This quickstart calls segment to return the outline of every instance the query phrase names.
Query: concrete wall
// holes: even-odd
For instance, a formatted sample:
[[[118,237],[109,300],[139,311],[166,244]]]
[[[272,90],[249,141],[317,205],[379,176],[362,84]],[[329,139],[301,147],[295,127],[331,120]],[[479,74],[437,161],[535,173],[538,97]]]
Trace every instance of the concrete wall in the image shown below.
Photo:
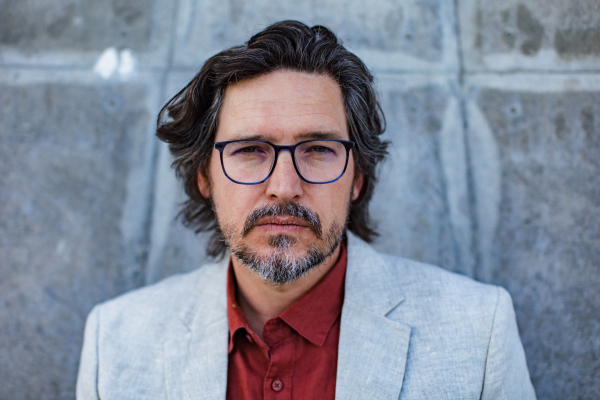
[[[506,0],[498,3],[475,0],[327,0],[312,2],[190,0],[0,0],[0,36],[0,383],[0,399],[73,399],[84,318],[94,304],[173,273],[194,269],[205,260],[203,236],[197,237],[174,221],[182,193],[169,166],[169,152],[152,137],[159,107],[190,79],[206,57],[225,47],[240,43],[270,22],[289,18],[330,26],[377,74],[381,100],[389,123],[386,137],[394,143],[371,209],[383,232],[375,247],[384,251],[433,263],[481,280],[503,285],[512,294],[533,383],[540,399],[600,399],[600,4],[598,0]]]

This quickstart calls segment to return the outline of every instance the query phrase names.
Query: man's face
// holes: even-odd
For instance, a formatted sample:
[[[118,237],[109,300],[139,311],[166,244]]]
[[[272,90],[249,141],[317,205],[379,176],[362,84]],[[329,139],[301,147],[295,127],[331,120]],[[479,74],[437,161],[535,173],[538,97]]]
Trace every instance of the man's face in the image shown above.
[[[311,184],[302,180],[294,168],[290,151],[281,151],[272,174],[265,182],[255,185],[243,185],[232,182],[223,173],[218,150],[213,150],[206,177],[199,173],[198,184],[203,196],[212,198],[223,235],[236,257],[252,269],[269,268],[275,275],[258,271],[264,277],[276,283],[289,283],[335,251],[345,227],[350,201],[358,196],[362,183],[362,176],[355,176],[353,159],[351,152],[345,174],[337,181],[327,184]],[[220,114],[215,142],[243,139],[265,140],[277,145],[291,145],[303,140],[322,138],[349,140],[345,110],[339,85],[328,76],[288,71],[278,71],[230,85],[226,90]],[[290,274],[281,273],[295,268],[300,270]]]

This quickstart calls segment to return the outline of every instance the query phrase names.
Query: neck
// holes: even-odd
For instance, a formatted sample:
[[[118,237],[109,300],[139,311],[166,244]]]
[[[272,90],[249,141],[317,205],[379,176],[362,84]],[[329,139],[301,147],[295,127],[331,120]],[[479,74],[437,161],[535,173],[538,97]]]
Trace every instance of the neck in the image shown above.
[[[340,245],[334,253],[323,262],[312,269],[305,275],[289,284],[277,285],[267,281],[248,268],[236,257],[232,256],[233,269],[237,283],[237,301],[251,329],[263,340],[263,326],[270,319],[280,314],[317,284],[331,269],[339,258]]]

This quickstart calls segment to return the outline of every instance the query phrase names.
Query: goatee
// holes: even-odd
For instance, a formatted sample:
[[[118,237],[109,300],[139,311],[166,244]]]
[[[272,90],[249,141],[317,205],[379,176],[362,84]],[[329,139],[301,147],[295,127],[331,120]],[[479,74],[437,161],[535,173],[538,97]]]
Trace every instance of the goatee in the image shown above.
[[[268,255],[262,255],[239,240],[240,243],[236,245],[234,238],[235,234],[231,228],[222,230],[223,238],[231,249],[233,255],[262,278],[276,285],[288,284],[298,279],[323,262],[335,252],[342,239],[344,226],[336,222],[324,233],[318,215],[309,209],[296,203],[290,202],[286,204],[274,204],[255,209],[247,218],[239,239],[243,239],[255,227],[258,220],[264,217],[288,215],[305,221],[316,237],[315,241],[307,250],[307,254],[300,256],[294,254],[294,247],[299,243],[296,237],[283,234],[279,234],[268,237],[268,244],[274,250]]]

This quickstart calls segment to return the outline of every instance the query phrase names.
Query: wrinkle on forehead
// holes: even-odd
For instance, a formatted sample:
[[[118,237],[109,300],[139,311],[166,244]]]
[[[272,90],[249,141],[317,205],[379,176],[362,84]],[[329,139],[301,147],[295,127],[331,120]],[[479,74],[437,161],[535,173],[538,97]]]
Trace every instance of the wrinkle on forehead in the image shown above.
[[[322,112],[308,112],[306,113],[267,113],[263,114],[259,113],[253,113],[252,115],[244,116],[242,112],[241,115],[237,114],[237,119],[240,120],[255,119],[259,119],[265,117],[277,117],[294,118],[307,116],[318,115],[323,115],[329,117],[329,114]]]
[[[251,91],[246,91],[239,93],[234,90],[229,99],[233,114],[244,118],[243,115],[249,113],[258,116],[281,116],[286,117],[319,114],[327,114],[330,112],[340,112],[337,108],[339,99],[332,96],[323,96],[322,94],[312,97],[313,102],[300,101],[296,98],[289,97],[289,93],[280,93],[278,99],[272,100],[273,94],[269,94],[255,93]],[[242,96],[235,96],[240,93]]]
[[[274,72],[255,78],[242,81],[232,84],[226,89],[220,117],[228,116],[218,124],[227,132],[227,139],[231,139],[231,135],[267,133],[271,134],[284,133],[292,133],[299,134],[308,131],[327,131],[347,133],[346,113],[340,87],[330,76],[285,70]]]
[[[238,105],[259,101],[265,103],[274,102],[297,101],[299,97],[308,102],[303,104],[310,106],[322,102],[335,103],[342,99],[341,89],[336,81],[327,75],[317,74],[311,74],[303,72],[289,71],[276,71],[257,77],[230,84],[225,91],[225,99],[234,92],[243,95],[241,99],[237,96],[231,99]],[[311,85],[305,83],[318,81],[318,85]]]

